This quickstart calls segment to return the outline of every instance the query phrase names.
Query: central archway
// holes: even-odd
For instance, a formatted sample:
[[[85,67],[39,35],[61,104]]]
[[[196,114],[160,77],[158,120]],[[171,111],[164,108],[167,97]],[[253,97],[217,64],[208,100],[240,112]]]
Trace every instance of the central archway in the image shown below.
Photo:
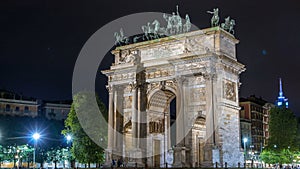
[[[164,167],[166,163],[172,163],[166,158],[172,159],[173,157],[170,158],[168,152],[170,152],[172,147],[171,140],[171,135],[176,140],[176,130],[171,130],[171,125],[171,121],[175,121],[174,116],[171,116],[171,109],[170,109],[172,100],[174,102],[176,96],[175,92],[168,89],[155,89],[148,93],[149,95],[147,107],[147,119],[149,120],[148,127],[148,137],[151,141],[150,140],[149,146],[154,146],[148,149],[149,153],[153,154],[152,157],[152,165],[155,167]],[[174,139],[172,144],[176,144]],[[173,129],[177,127],[172,127]]]

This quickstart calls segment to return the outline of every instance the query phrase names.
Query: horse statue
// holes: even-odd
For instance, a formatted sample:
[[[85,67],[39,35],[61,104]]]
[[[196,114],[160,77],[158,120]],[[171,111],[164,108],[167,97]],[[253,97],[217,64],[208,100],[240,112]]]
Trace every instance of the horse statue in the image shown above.
[[[231,17],[227,16],[229,17],[225,18],[225,22],[221,24],[221,28],[225,30],[230,33],[234,34],[234,30],[233,29],[235,24],[235,20],[229,18]]]
[[[185,21],[186,21],[184,25],[183,26],[183,33],[189,32],[191,28],[191,24],[190,19],[188,14],[186,14]]]
[[[219,17],[218,12],[219,12],[218,8],[214,8],[213,11],[214,12],[208,11],[207,12],[207,13],[212,14],[213,14],[212,18],[211,19],[211,25],[212,27],[219,26]]]
[[[230,16],[227,16],[229,17],[225,18],[225,22],[221,24],[221,28],[227,31],[229,30],[230,24]]]
[[[154,37],[155,39],[160,38],[160,33],[159,35],[160,28],[160,24],[158,20],[154,20],[152,23],[153,27],[154,25],[153,31]]]
[[[230,20],[229,28],[228,32],[231,33],[231,31],[233,35],[234,33],[234,29],[233,29],[235,25],[235,20],[233,19]]]
[[[116,37],[115,44],[116,45],[120,45],[120,46],[124,44],[128,44],[129,43],[129,39],[125,36],[122,27],[120,30],[120,33],[116,32],[114,34],[115,39]]]

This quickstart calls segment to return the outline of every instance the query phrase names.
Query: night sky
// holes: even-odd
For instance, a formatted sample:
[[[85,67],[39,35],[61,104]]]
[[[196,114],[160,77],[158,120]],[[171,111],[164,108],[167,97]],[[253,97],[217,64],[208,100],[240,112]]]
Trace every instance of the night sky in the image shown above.
[[[275,1],[267,0],[179,0],[114,0],[106,1],[102,0],[74,1],[43,0],[9,1],[0,1],[0,88],[13,91],[37,98],[49,100],[60,100],[71,99],[72,87],[72,75],[75,62],[81,49],[90,36],[107,23],[125,15],[142,12],[159,12],[170,13],[176,10],[176,6],[178,3],[181,15],[189,14],[192,23],[201,28],[210,27],[210,15],[206,11],[219,7],[221,23],[228,15],[236,20],[235,37],[241,41],[237,46],[237,57],[240,62],[246,65],[246,72],[242,73],[241,80],[240,97],[246,97],[253,94],[266,100],[274,103],[278,95],[278,78],[282,77],[283,83],[284,95],[289,98],[290,108],[300,117],[300,104],[299,100],[300,92],[298,88],[300,86],[299,71],[300,56],[298,52],[300,45],[300,2],[296,0]],[[100,98],[107,102],[107,92],[104,87],[106,80],[100,71],[109,67],[112,61],[111,54],[104,59],[99,68],[98,77],[96,83],[98,92],[101,93]]]

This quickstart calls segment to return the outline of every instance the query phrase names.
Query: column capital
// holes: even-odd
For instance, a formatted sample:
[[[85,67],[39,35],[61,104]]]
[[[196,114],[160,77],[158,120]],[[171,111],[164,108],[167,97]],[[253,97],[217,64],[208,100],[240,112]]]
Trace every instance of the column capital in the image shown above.
[[[204,79],[207,80],[215,80],[213,81],[217,80],[217,74],[215,73],[205,73],[207,74],[203,74]]]
[[[113,85],[106,85],[106,88],[110,94],[111,92],[112,94],[114,87]]]
[[[186,80],[187,82],[187,77],[183,76],[178,76],[174,78],[173,81],[174,83],[181,84],[182,85]]]
[[[132,90],[136,90],[138,86],[136,82],[137,81],[133,81],[129,83],[130,87],[131,92]]]

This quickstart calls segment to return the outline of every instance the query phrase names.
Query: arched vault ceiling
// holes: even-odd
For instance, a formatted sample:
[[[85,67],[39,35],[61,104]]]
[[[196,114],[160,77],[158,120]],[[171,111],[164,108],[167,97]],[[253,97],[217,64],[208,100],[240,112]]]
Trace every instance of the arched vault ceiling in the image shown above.
[[[172,99],[174,98],[175,94],[168,90],[159,90],[151,97],[148,105],[148,109],[151,110],[155,111],[164,112],[169,108],[169,105]]]

